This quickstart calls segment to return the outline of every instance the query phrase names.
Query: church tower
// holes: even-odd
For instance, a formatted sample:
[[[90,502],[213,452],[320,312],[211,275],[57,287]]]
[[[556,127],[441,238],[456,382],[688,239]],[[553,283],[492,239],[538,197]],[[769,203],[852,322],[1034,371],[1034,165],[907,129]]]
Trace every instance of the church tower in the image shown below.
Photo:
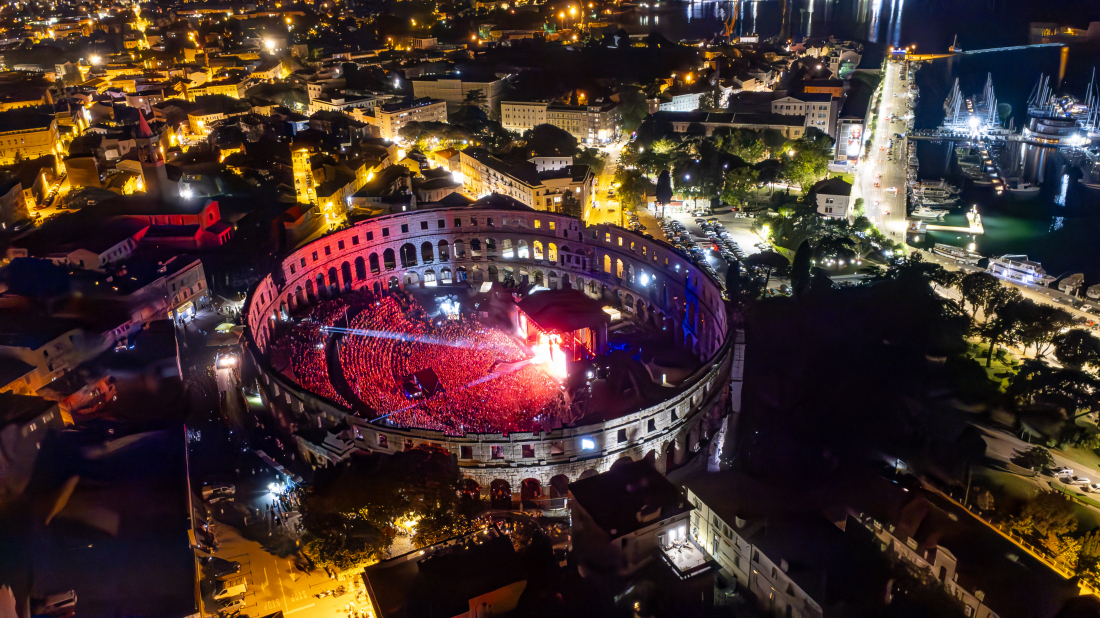
[[[159,196],[161,200],[175,201],[178,197],[178,189],[169,182],[166,171],[162,152],[157,137],[153,133],[143,115],[139,110],[139,125],[135,138],[138,157],[142,168],[144,188],[146,195]]]

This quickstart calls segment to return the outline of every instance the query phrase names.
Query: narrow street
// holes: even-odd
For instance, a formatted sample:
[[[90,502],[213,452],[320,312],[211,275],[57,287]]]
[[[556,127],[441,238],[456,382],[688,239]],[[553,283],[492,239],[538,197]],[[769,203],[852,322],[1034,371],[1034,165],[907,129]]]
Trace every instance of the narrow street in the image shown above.
[[[600,149],[608,158],[603,170],[598,179],[592,207],[587,208],[583,218],[589,226],[604,223],[623,225],[621,209],[617,199],[608,197],[608,191],[613,188],[615,174],[618,168],[621,152],[627,141],[613,143]]]

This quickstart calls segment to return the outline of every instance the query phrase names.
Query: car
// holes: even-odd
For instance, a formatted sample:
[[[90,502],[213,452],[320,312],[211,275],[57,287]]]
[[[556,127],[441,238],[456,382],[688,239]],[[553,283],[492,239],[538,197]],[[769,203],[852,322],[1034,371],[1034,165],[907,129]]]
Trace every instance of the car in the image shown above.
[[[1087,491],[1093,492],[1100,493],[1100,483],[1090,483],[1086,488]]]
[[[1076,476],[1072,476],[1064,482],[1069,485],[1081,485],[1088,486],[1091,482],[1089,478]]]
[[[1056,477],[1072,476],[1074,471],[1067,467],[1061,467],[1052,469],[1052,474]]]
[[[1093,308],[1092,305],[1088,304],[1083,304],[1080,308],[1081,311],[1090,312],[1092,312]]]
[[[221,606],[219,613],[226,613],[242,609],[245,604],[245,600],[242,598],[238,598],[227,602]]]
[[[1052,302],[1059,303],[1064,303],[1066,302],[1063,298],[1056,296],[1051,298]]]
[[[209,575],[215,579],[219,579],[234,575],[240,572],[241,568],[241,563],[211,556],[207,564]]]

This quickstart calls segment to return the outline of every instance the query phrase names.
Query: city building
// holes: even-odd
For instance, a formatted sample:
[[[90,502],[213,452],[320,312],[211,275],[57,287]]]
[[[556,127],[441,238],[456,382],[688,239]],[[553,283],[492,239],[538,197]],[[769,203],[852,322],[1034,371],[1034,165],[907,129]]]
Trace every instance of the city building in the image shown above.
[[[8,387],[0,384],[0,471],[0,506],[4,506],[23,493],[32,476],[42,442],[51,429],[61,429],[64,425],[58,403],[41,397],[12,393]],[[4,371],[8,359],[0,358],[0,371]],[[4,382],[9,376],[0,373],[0,383]]]
[[[794,116],[766,113],[696,112],[666,112],[662,111],[654,115],[657,122],[666,123],[672,131],[679,133],[702,133],[709,136],[715,129],[725,127],[761,131],[770,129],[777,131],[790,140],[798,139],[805,133],[806,121],[802,115]]]
[[[412,80],[414,97],[418,99],[424,98],[437,99],[445,101],[449,112],[453,112],[466,102],[471,93],[479,92],[483,97],[481,107],[491,112],[499,109],[499,104],[504,93],[505,85],[503,80],[495,77],[485,76],[481,79],[474,80],[469,77],[457,74],[453,76],[423,77]]]
[[[28,221],[29,213],[24,188],[19,177],[13,174],[6,174],[0,178],[0,225],[0,229],[11,229],[20,222]]]
[[[610,101],[589,105],[570,105],[559,103],[503,101],[501,105],[501,123],[505,129],[521,133],[541,124],[550,124],[568,132],[582,143],[589,144],[605,143],[618,139],[619,115],[616,104]]]
[[[378,128],[380,136],[385,139],[394,140],[398,139],[401,128],[411,122],[447,122],[447,103],[437,98],[419,98],[411,102],[388,104],[376,107],[372,118]]]
[[[492,527],[379,562],[365,568],[362,575],[375,618],[430,618],[440,616],[478,618],[506,615],[516,608],[527,585],[526,566],[507,535]]]
[[[590,205],[595,191],[595,178],[588,166],[575,165],[539,172],[535,163],[528,162],[508,163],[479,148],[468,148],[460,153],[462,178],[468,193],[480,197],[495,193],[508,196],[536,210],[562,212],[562,202],[565,192],[572,191],[582,209]]]
[[[839,177],[835,177],[822,180],[812,186],[811,191],[816,197],[817,212],[826,217],[842,219],[852,219],[854,205],[850,202],[852,185]]]
[[[836,122],[842,100],[835,98],[830,93],[807,93],[800,95],[790,95],[774,100],[771,106],[771,113],[781,115],[801,116],[805,118],[806,129],[812,127],[835,138]]]
[[[24,110],[0,112],[0,165],[10,165],[18,159],[31,159],[59,153],[59,133],[57,121],[53,115]]]
[[[581,562],[594,561],[610,554],[615,562],[628,572],[659,556],[683,579],[712,572],[716,563],[689,534],[689,515],[693,510],[679,489],[654,468],[654,462],[644,460],[619,462],[606,472],[569,483],[569,491],[573,498],[569,502],[575,558]]]

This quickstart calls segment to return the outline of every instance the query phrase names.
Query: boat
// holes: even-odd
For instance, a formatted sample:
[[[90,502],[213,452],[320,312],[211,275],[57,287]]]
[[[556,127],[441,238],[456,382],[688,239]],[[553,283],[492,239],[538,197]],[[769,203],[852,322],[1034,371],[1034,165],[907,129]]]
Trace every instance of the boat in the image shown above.
[[[919,205],[931,207],[935,207],[954,208],[958,203],[958,199],[952,197],[946,198],[922,197],[914,196],[913,203]]]
[[[1036,195],[1040,192],[1040,188],[1038,185],[1022,181],[1017,178],[1010,178],[1007,182],[1007,188],[1011,193],[1022,196],[1032,196]]]
[[[933,209],[926,206],[918,206],[910,213],[910,217],[920,219],[939,219],[948,214],[946,210]]]
[[[1047,286],[1057,279],[1052,276],[1048,275],[1038,262],[1030,261],[1027,255],[1004,255],[990,258],[987,270],[990,274],[1009,281],[1031,285],[1038,285]]]
[[[941,243],[935,243],[932,252],[955,261],[967,264],[975,265],[984,257],[973,251],[958,247]]]
[[[993,183],[992,179],[987,175],[983,174],[973,179],[973,183],[978,186],[991,186]]]

